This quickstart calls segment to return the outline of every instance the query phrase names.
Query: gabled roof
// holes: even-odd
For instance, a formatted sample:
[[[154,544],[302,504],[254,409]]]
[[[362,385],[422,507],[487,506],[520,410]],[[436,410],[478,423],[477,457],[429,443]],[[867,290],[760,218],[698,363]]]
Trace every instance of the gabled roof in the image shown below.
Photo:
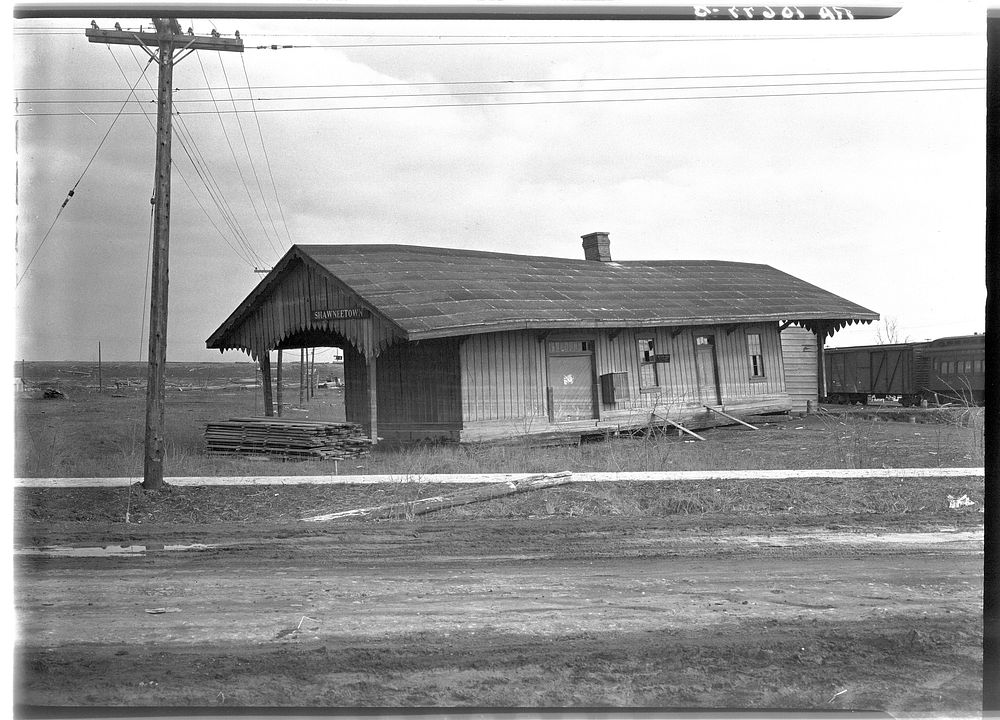
[[[280,269],[297,256],[339,280],[379,314],[402,330],[409,340],[516,329],[578,327],[670,326],[784,320],[794,320],[808,327],[825,320],[838,327],[851,322],[877,320],[879,314],[767,265],[723,261],[693,260],[604,262],[407,245],[295,245],[243,304],[243,308],[266,299],[268,283],[280,282]],[[239,308],[213,336],[213,340],[239,320]]]

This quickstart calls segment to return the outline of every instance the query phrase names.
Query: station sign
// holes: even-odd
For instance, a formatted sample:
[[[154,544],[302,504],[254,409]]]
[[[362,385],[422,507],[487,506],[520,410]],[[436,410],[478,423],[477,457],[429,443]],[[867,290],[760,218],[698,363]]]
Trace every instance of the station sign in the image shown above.
[[[346,319],[364,319],[370,317],[370,312],[366,308],[336,308],[316,310],[312,310],[312,319],[319,321],[323,320]]]

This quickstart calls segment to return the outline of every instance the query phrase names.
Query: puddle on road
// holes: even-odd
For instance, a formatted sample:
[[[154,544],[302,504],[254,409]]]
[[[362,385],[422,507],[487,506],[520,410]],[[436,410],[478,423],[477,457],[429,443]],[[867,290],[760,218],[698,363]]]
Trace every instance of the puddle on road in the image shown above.
[[[68,546],[44,546],[28,548],[15,548],[14,555],[46,556],[51,557],[103,557],[144,556],[149,552],[199,551],[219,547],[214,544],[196,544],[182,545],[178,544],[116,545],[80,547]]]
[[[983,530],[959,531],[948,529],[942,529],[937,532],[838,533],[834,532],[796,533],[769,535],[751,535],[730,539],[726,541],[755,545],[781,547],[793,547],[806,545],[827,544],[869,546],[874,545],[899,545],[917,548],[921,546],[929,547],[945,545],[956,545],[981,549],[984,537]]]

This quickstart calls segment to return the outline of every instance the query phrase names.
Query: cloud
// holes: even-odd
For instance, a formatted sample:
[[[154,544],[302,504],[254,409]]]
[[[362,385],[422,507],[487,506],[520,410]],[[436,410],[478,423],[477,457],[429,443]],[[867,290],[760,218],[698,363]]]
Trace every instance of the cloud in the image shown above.
[[[747,27],[735,24],[537,23],[345,23],[227,20],[216,24],[223,33],[239,28],[249,48],[243,55],[196,53],[177,66],[178,131],[175,136],[171,231],[170,359],[219,359],[203,350],[204,340],[261,278],[252,270],[273,264],[290,242],[396,242],[579,257],[581,233],[609,230],[615,258],[721,258],[768,263],[915,326],[961,318],[982,322],[983,91],[871,92],[948,86],[944,83],[874,85],[870,79],[914,80],[914,74],[883,75],[881,71],[982,68],[982,21],[964,4],[943,19],[929,7],[917,7],[885,22],[751,28],[757,36],[816,35],[814,41],[747,39]],[[97,338],[118,338],[105,356],[133,359],[143,325],[154,145],[152,128],[140,114],[120,117],[18,288],[19,356],[72,359]],[[23,116],[18,127],[18,260],[22,271],[101,141],[117,112],[145,57],[88,43],[80,34],[15,36],[16,86],[57,90],[17,93]],[[373,31],[377,42],[467,42],[459,47],[254,49],[259,44],[370,44]],[[242,98],[249,78],[258,114],[218,114],[204,87],[211,86],[220,110],[232,109],[229,93]],[[627,35],[637,39],[659,36],[741,36],[738,40],[581,42]],[[686,95],[835,92],[812,97],[676,99]],[[302,109],[426,103],[456,105],[421,109]],[[627,87],[658,89],[600,94],[578,91]],[[450,95],[397,99],[374,96],[431,92]],[[484,44],[490,34],[517,45]],[[706,86],[686,92],[664,88],[679,85]],[[868,33],[881,39],[835,37]],[[66,117],[39,117],[58,108]]]

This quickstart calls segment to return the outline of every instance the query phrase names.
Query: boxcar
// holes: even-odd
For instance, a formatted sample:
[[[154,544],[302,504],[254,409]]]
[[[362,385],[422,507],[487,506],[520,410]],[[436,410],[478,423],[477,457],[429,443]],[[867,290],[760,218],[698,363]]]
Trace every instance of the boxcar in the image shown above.
[[[866,403],[872,398],[898,399],[904,406],[916,405],[923,401],[939,404],[956,403],[979,404],[983,402],[985,382],[985,343],[983,334],[944,338],[926,342],[865,346],[831,349],[825,352],[824,366],[827,383],[826,401],[837,403]]]

